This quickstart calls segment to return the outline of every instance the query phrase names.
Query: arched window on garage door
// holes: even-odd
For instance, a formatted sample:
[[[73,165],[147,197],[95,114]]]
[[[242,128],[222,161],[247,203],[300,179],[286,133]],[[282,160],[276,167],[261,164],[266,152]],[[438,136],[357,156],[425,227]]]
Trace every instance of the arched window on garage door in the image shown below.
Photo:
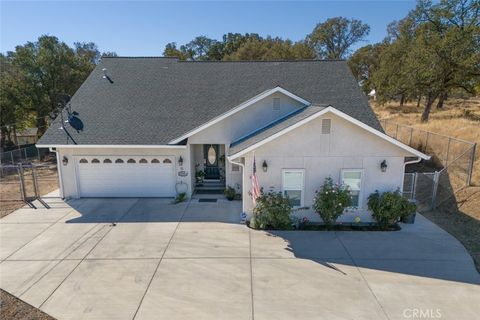
[[[163,162],[165,164],[170,164],[173,162],[169,159],[164,159]]]
[[[84,158],[83,158],[78,162],[83,164],[85,163],[88,163],[88,160]]]
[[[119,158],[115,160],[115,163],[119,164],[117,163],[123,163],[125,162],[121,159]]]
[[[149,162],[145,159],[141,159],[139,162],[139,163],[144,164],[148,163]]]
[[[131,158],[126,162],[129,163],[135,163],[137,162],[133,159]]]
[[[96,158],[94,158],[94,160],[93,158],[91,162],[93,165],[93,163],[97,164],[101,162]]]
[[[104,163],[112,163],[112,161],[111,160],[107,158],[108,159],[104,159],[103,162]]]
[[[161,162],[157,159],[153,159],[152,158],[151,163],[159,163]]]

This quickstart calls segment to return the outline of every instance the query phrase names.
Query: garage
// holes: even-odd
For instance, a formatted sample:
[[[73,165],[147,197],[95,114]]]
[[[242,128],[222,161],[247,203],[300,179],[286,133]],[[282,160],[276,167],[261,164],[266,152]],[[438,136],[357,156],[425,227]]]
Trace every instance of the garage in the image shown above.
[[[77,171],[77,185],[80,197],[174,197],[175,193],[174,156],[79,156],[75,159]]]

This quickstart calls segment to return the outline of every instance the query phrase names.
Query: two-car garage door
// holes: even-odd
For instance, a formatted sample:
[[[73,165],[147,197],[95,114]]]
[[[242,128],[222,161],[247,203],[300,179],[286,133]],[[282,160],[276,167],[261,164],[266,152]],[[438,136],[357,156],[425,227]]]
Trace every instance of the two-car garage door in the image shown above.
[[[171,197],[175,196],[175,165],[174,157],[169,156],[77,156],[76,161],[79,193],[81,197]]]

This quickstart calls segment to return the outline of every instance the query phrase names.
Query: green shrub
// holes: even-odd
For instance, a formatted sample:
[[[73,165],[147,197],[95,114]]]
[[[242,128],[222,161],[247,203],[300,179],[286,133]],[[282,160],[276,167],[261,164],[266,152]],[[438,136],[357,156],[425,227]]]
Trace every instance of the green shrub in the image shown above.
[[[319,192],[317,190],[312,208],[319,214],[326,226],[331,226],[335,223],[339,216],[341,216],[346,208],[350,206],[352,202],[348,188],[342,185],[334,184],[332,178],[326,178]]]
[[[227,186],[224,191],[224,193],[227,199],[230,201],[234,200],[236,193],[235,189],[229,186]]]
[[[399,190],[392,192],[385,192],[380,194],[377,190],[368,197],[368,207],[372,212],[372,216],[377,222],[380,228],[384,230],[388,229],[388,227],[398,222],[403,217],[410,215],[416,211],[416,205],[401,195]]]
[[[265,229],[269,229],[288,230],[292,229],[292,223],[290,217],[292,210],[292,208],[287,197],[285,197],[279,192],[270,192],[265,194],[263,193],[257,198],[255,207],[253,211],[252,223],[251,224],[252,228]]]
[[[183,193],[179,193],[176,197],[174,201],[175,204],[180,203],[186,201],[187,197],[185,192],[181,192]]]

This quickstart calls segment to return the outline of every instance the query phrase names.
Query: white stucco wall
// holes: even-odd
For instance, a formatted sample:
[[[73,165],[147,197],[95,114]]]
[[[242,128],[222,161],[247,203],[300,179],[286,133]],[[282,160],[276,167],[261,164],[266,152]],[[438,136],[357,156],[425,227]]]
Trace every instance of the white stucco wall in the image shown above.
[[[280,93],[275,93],[253,104],[225,119],[195,134],[188,138],[189,144],[225,144],[230,145],[230,143],[290,113],[303,106],[300,102]],[[273,98],[280,98],[281,105],[279,110],[273,110]]]
[[[65,167],[61,162],[59,164],[61,180],[61,185],[63,185],[63,198],[78,198],[79,196],[76,176],[76,161],[73,160],[77,156],[139,156],[143,155],[160,156],[173,156],[175,159],[175,177],[177,182],[183,182],[187,184],[188,191],[187,192],[188,196],[191,196],[192,189],[190,161],[190,148],[187,147],[179,149],[167,148],[65,148],[57,149],[57,155],[61,161],[65,155],[69,160],[68,163]],[[189,174],[185,177],[178,176],[178,172],[185,171]],[[184,161],[182,167],[179,166],[178,160],[181,155]]]
[[[408,152],[331,113],[330,112],[256,149],[255,154],[259,184],[266,191],[273,190],[282,191],[282,169],[305,169],[305,185],[304,206],[311,206],[315,193],[323,183],[325,178],[330,177],[336,182],[340,182],[341,169],[362,169],[363,173],[360,205],[359,209],[344,214],[339,221],[352,221],[358,216],[365,222],[371,221],[371,216],[367,209],[367,197],[376,190],[383,191],[394,190],[402,186],[404,167],[404,156],[412,156]],[[245,155],[246,171],[247,178],[244,187],[244,194],[248,194],[251,188],[251,180],[253,151]],[[321,122],[325,117],[332,120],[331,134],[320,134]],[[311,210],[297,212],[299,217],[307,216],[311,221],[320,221],[317,214]],[[247,213],[251,214],[253,207],[251,199],[248,195],[244,200]],[[380,164],[383,160],[387,160],[388,168],[383,174],[380,169]],[[263,173],[261,165],[265,159],[268,165],[268,171]]]

